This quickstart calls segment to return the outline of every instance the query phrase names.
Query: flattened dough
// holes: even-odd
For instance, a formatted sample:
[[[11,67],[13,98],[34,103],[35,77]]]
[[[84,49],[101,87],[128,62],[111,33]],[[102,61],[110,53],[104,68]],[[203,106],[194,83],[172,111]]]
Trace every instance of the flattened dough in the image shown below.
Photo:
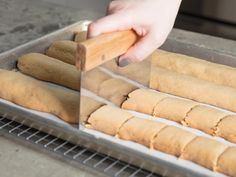
[[[18,69],[25,74],[29,75],[41,80],[50,82],[58,84],[75,90],[79,90],[79,84],[80,74],[76,68],[75,66],[68,64],[53,58],[37,53],[30,53],[25,55],[24,55],[19,58],[17,64]]]
[[[212,170],[215,170],[217,165],[217,161],[220,156],[225,150],[227,147],[226,145],[215,140],[198,136],[200,137],[197,137],[193,140],[184,148],[184,152],[182,153],[181,158],[192,161],[205,167]]]
[[[161,101],[157,104],[154,110],[154,116],[155,116],[167,119],[180,123],[183,121],[187,114],[191,109],[197,105],[199,105],[199,103],[193,101],[176,98],[172,97],[168,97]]]
[[[236,68],[227,66],[225,65],[218,64],[200,59],[180,54],[168,52],[164,56],[163,53],[158,52],[157,51],[153,57],[153,64],[154,66],[158,66],[169,70],[188,75],[201,79],[208,81],[213,82],[217,84],[228,86],[236,88]]]
[[[76,51],[77,43],[72,41],[67,40],[63,40],[61,41],[56,41],[52,43],[46,52],[46,56],[47,55],[51,57],[55,58],[69,64],[75,65],[75,61]]]
[[[112,77],[104,72],[97,68],[94,69],[89,71],[84,74],[82,80],[83,78],[82,83],[82,87],[87,89],[97,94],[99,90],[100,85],[105,81],[111,79]]]
[[[129,93],[130,93],[138,88],[139,87],[134,86],[134,85],[127,82],[123,80],[115,78],[113,78],[108,80],[107,80],[101,83],[100,87],[99,88],[98,95],[104,98],[109,100],[118,106],[122,106],[121,105],[126,99]]]
[[[77,33],[75,37],[75,42],[80,42],[78,43],[85,41],[87,38],[87,31],[82,31],[78,33]]]
[[[158,102],[167,97],[168,97],[168,95],[149,89],[138,89],[132,92],[128,95],[128,99],[122,104],[122,108],[126,109],[144,113],[151,115],[153,114],[154,109]]]
[[[236,112],[236,89],[230,87],[219,85],[206,81],[202,80],[189,76],[170,71],[157,67],[153,67],[151,71],[151,75],[150,86],[153,89],[179,96],[184,97],[201,102],[214,105],[223,108]]]
[[[232,116],[228,116],[221,120],[216,129],[216,135],[226,139],[226,140],[230,141],[234,143],[236,143],[236,116],[230,115]]]
[[[126,140],[133,141],[146,146],[149,147],[151,147],[151,142],[156,134],[163,128],[168,125],[166,125],[166,124],[150,120],[138,118],[135,117],[124,123],[120,129],[118,134],[119,138]]]
[[[158,133],[153,142],[153,145],[154,149],[179,157],[182,153],[186,145],[196,137],[194,134],[180,128],[172,126],[168,126],[163,129]]]
[[[132,115],[126,111],[119,108],[106,105],[97,110],[93,113],[91,115],[88,120],[88,122],[93,129],[100,131],[107,134],[115,136],[118,132],[121,126],[127,121],[132,118]]]
[[[220,120],[226,116],[228,114],[220,110],[210,107],[202,105],[200,105],[195,107],[188,113],[188,114],[185,120],[185,124],[190,127],[193,128],[195,128],[203,131],[209,134],[214,135],[216,126],[220,121]]]
[[[78,118],[76,114],[78,109],[79,103],[79,94],[74,91],[69,90],[69,89],[50,86],[28,76],[22,74],[18,72],[9,71],[5,70],[0,70],[0,83],[1,87],[0,92],[0,97],[4,99],[24,107],[35,110],[50,113],[57,116],[62,119],[70,123],[78,123]]]
[[[233,177],[236,177],[236,147],[230,147],[226,149],[224,153],[220,156],[218,160],[218,164],[216,170],[217,171]]]

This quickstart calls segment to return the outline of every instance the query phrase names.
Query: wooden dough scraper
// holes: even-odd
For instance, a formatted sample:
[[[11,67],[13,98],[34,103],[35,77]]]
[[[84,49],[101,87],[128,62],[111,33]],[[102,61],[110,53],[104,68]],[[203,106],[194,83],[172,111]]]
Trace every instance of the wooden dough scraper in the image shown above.
[[[88,71],[100,66],[100,65],[105,63],[125,53],[138,39],[138,37],[136,33],[132,30],[127,30],[125,31],[121,31],[103,34],[94,38],[92,38],[80,43],[77,45],[76,62],[76,66],[80,72],[80,90],[79,88],[80,94],[80,103],[78,112],[77,116],[79,121],[80,113],[81,113],[80,109],[83,104],[81,97],[81,95],[87,95],[83,93],[83,89],[81,89],[83,81],[83,74]]]

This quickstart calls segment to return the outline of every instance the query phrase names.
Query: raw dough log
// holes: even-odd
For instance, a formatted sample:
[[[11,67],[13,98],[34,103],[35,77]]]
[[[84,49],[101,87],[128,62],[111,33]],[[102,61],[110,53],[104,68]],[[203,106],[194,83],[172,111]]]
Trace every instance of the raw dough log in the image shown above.
[[[112,77],[104,72],[97,68],[94,69],[89,71],[84,74],[82,80],[82,87],[87,89],[95,93],[98,93],[100,85],[105,81],[111,79]]]
[[[24,107],[36,110],[53,114],[70,123],[78,123],[78,118],[76,114],[79,104],[79,94],[74,91],[68,89],[50,86],[18,72],[9,71],[5,70],[0,70],[0,86],[1,84],[0,93],[0,97],[4,99],[12,102]]]
[[[219,84],[236,88],[236,68],[210,62],[200,59],[184,55],[169,52],[163,55],[163,53],[156,52],[153,56],[153,64],[154,66],[158,66],[172,71],[193,76],[197,78],[205,80]]]
[[[227,146],[224,144],[208,138],[202,137],[197,137],[191,141],[184,149],[183,154],[182,152],[181,158],[194,162],[203,166],[207,168],[215,171],[217,166],[217,161],[221,154],[226,150]]]
[[[113,72],[126,77],[130,79],[140,83],[146,86],[150,85],[149,84],[150,76],[150,69],[151,65],[150,58],[148,58],[140,62],[129,64],[128,66],[124,67],[118,67],[115,60],[113,60],[104,64],[103,66],[108,69],[112,71]]]
[[[107,80],[103,82],[102,82],[99,88],[98,95],[104,98],[109,100],[118,106],[122,106],[121,105],[126,99],[128,95],[128,94],[137,89],[137,87],[132,84],[129,83],[123,80],[115,78]]]
[[[179,157],[182,153],[186,145],[196,137],[194,134],[180,128],[172,126],[168,126],[163,129],[158,133],[153,142],[153,145],[154,149]]]
[[[219,157],[217,165],[216,171],[220,172],[233,177],[236,177],[236,147],[231,147],[227,148],[223,154]]]
[[[63,40],[61,41],[56,41],[52,43],[46,52],[46,56],[47,55],[51,57],[58,59],[66,63],[70,64],[75,65],[75,61],[76,51],[77,43],[72,41]]]
[[[221,119],[228,115],[224,112],[214,108],[202,105],[201,105],[194,107],[188,114],[184,123],[188,126],[192,128],[195,128],[203,131],[214,136],[216,128],[217,124],[221,121]]]
[[[223,108],[236,112],[236,89],[229,87],[224,86],[215,84],[207,81],[202,80],[189,76],[170,71],[157,67],[153,67],[151,71],[150,87],[157,90],[184,97],[195,100],[201,102],[211,104]]]
[[[188,112],[194,107],[200,104],[198,103],[193,101],[176,98],[172,97],[168,97],[161,101],[157,104],[154,110],[154,116],[155,116],[167,119],[180,123],[184,120]]]
[[[236,143],[236,116],[230,115],[232,116],[228,116],[221,120],[217,127],[216,128],[216,132],[215,130],[216,135],[226,139],[226,140]]]
[[[104,103],[102,103],[96,100],[86,96],[82,96],[81,98],[82,104],[80,105],[81,107],[79,119],[80,123],[85,124],[87,123],[88,119],[92,113],[104,105]]]
[[[88,120],[89,125],[88,126],[94,129],[113,136],[117,135],[118,132],[121,126],[130,119],[132,118],[132,115],[126,111],[119,108],[114,107],[106,105],[97,110],[93,113],[91,115],[89,119]]]
[[[165,98],[169,97],[168,96],[168,95],[149,89],[138,89],[132,92],[128,95],[128,99],[122,104],[122,108],[125,109],[132,110],[144,113],[151,115],[153,115],[153,113],[154,109],[158,102],[159,102]]]
[[[41,80],[50,82],[58,84],[75,90],[79,90],[79,84],[80,74],[76,68],[75,66],[68,64],[53,58],[37,53],[32,53],[24,55],[18,59],[17,68],[18,66],[19,70],[25,74],[29,75]]]
[[[87,38],[87,31],[82,31],[78,33],[77,33],[75,37],[75,42],[80,42],[78,43],[85,41]]]
[[[122,126],[119,131],[118,136],[118,137],[122,139],[131,141],[136,142],[140,144],[144,145],[148,147],[152,147],[151,143],[156,134],[163,128],[168,125],[166,125],[166,124],[150,120],[143,119],[134,117],[122,125]]]

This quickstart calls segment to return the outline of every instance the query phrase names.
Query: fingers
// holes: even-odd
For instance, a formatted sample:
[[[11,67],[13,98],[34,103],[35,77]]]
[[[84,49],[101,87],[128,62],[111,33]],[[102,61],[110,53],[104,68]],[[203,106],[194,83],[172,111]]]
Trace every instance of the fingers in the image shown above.
[[[130,63],[137,62],[141,61],[146,58],[156,49],[161,46],[164,42],[164,37],[163,40],[161,36],[157,36],[154,32],[151,32],[146,35],[146,36],[142,38],[132,47],[127,51],[124,55],[120,56],[119,61],[119,66],[122,67],[123,67],[129,64]]]
[[[88,28],[88,36],[89,38],[97,36],[103,33],[111,32],[115,31],[119,31],[129,29],[131,29],[132,25],[130,19],[127,14],[120,13],[116,13],[107,16],[100,19],[95,22],[91,23]]]

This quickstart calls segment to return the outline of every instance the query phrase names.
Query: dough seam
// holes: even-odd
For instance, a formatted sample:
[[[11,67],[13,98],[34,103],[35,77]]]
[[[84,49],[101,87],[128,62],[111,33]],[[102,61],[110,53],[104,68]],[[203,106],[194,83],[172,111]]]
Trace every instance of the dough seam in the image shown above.
[[[118,129],[115,136],[114,137],[121,139],[119,135],[120,129],[129,121],[134,118],[136,117],[134,116],[132,116],[129,118],[121,124],[121,125]]]
[[[224,153],[230,146],[226,146],[226,147],[217,158],[217,161],[216,159],[215,163],[213,167],[213,171],[217,171],[218,166],[218,162],[220,158]]]
[[[123,109],[122,107],[123,107],[124,102],[125,102],[130,98],[129,95],[130,94],[133,92],[136,92],[134,91],[141,89],[139,88],[136,89],[132,91],[127,95],[125,100],[121,103],[120,108]]]
[[[197,107],[201,105],[199,104],[200,105],[195,105],[191,108],[190,109],[186,114],[184,118],[181,122],[181,124],[187,127],[189,127],[189,126],[186,119],[188,118],[189,113]]]
[[[199,137],[200,136],[196,136],[190,141],[189,142],[189,143],[185,145],[185,146],[182,151],[180,157],[179,155],[179,159],[184,159],[183,156],[184,153],[188,145],[194,141],[195,139]],[[187,158],[186,160],[188,160]]]
[[[111,78],[107,79],[99,83],[99,86],[97,92],[96,90],[96,94],[100,93],[101,87],[101,85],[105,82],[109,80],[113,79],[115,78]]]
[[[166,125],[158,131],[151,139],[149,147],[151,148],[149,149],[154,149],[153,145],[155,137],[156,138],[157,138],[159,133],[168,127],[170,126],[168,125]]]
[[[219,124],[226,118],[231,115],[226,115],[222,117],[219,121],[213,128],[213,136],[218,136],[219,137],[217,134]],[[224,139],[225,139],[225,138],[224,137]]]
[[[101,106],[89,114],[87,120],[84,122],[82,123],[87,127],[88,124],[88,128],[91,127],[90,123],[88,121],[91,115],[95,112],[102,107],[106,105],[107,104],[102,104]]]
[[[153,109],[152,114],[152,116],[156,117],[155,109],[158,105],[159,104],[163,101],[168,98],[172,98],[168,96],[164,98],[157,102]]]

